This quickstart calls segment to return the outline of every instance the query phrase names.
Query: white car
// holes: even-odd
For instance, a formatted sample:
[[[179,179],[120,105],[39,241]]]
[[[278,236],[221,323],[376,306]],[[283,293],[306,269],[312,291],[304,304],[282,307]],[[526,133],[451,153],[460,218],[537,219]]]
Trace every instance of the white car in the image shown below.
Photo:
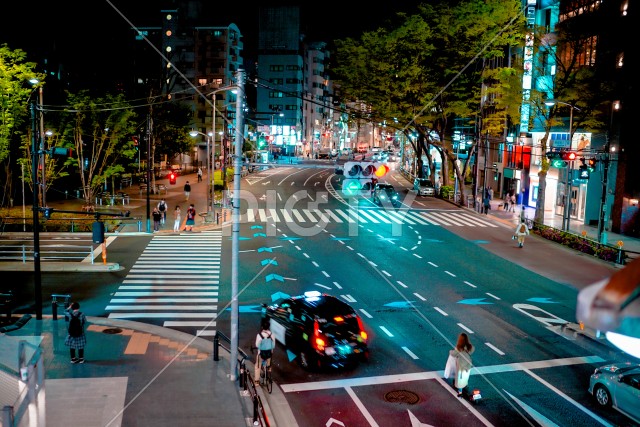
[[[418,195],[423,196],[435,196],[435,188],[433,183],[431,180],[424,178],[414,178],[414,184],[413,188],[417,193]]]
[[[620,364],[612,364],[599,367],[595,371],[591,376],[588,391],[596,400],[599,405],[607,408],[613,407],[631,418],[640,424],[640,364],[622,363]]]

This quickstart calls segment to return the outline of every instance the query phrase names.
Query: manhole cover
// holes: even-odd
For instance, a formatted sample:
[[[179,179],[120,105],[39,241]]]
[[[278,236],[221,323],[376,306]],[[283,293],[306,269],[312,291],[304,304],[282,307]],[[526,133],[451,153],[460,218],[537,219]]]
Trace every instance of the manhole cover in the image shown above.
[[[122,332],[122,329],[118,328],[108,328],[101,331],[105,334],[118,334]]]
[[[386,401],[393,403],[398,403],[415,404],[419,402],[419,396],[415,393],[409,391],[403,390],[397,390],[386,393],[384,397]]]

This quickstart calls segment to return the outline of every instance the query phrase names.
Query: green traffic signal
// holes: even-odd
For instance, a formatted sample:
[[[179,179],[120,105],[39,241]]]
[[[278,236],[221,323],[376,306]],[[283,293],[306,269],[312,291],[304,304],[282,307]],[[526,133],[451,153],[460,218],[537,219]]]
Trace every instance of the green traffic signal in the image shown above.
[[[564,168],[568,166],[568,162],[565,161],[561,159],[552,159],[550,163],[551,165],[551,167],[560,168]]]

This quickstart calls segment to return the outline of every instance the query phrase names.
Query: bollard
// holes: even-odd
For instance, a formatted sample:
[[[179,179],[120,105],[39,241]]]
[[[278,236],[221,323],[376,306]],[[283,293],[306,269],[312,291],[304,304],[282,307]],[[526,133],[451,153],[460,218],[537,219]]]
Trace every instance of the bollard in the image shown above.
[[[68,294],[53,294],[51,295],[52,299],[52,316],[53,320],[57,320],[57,310],[58,304],[62,304],[66,307],[68,307],[70,300],[71,296]],[[61,301],[58,301],[58,298],[62,298],[65,300]]]
[[[219,361],[219,338],[217,334],[217,332],[214,336],[213,343],[213,360],[215,361]]]

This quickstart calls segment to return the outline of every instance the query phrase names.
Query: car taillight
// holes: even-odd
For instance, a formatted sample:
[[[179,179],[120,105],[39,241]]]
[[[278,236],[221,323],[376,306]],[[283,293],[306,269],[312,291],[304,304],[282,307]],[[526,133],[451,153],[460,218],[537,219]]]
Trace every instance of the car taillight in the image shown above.
[[[366,331],[365,332],[364,327],[360,317],[358,316],[357,315],[357,320],[360,331],[360,336],[363,341],[367,341],[368,335]]]
[[[318,321],[316,319],[314,322],[314,334],[312,342],[315,349],[323,352],[326,346],[326,343],[320,332],[319,325]]]

